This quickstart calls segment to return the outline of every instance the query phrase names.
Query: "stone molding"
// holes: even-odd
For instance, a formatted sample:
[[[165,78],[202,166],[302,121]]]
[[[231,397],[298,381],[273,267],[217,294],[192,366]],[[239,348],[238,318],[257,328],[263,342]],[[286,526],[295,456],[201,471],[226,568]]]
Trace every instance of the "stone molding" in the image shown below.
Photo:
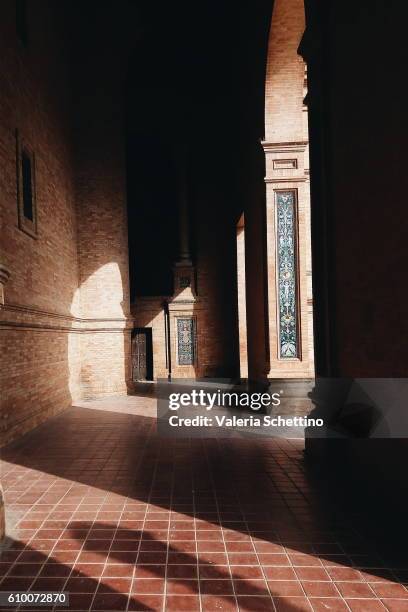
[[[266,177],[265,179],[265,183],[298,183],[307,182],[308,180],[306,176],[302,176],[304,177],[298,177],[272,178]]]
[[[295,152],[304,153],[308,145],[308,141],[281,142],[274,143],[266,141],[262,141],[261,143],[264,150],[265,154],[272,153],[286,153]]]
[[[54,312],[37,309],[15,304],[8,304],[2,307],[0,314],[0,328],[5,329],[11,329],[45,331],[84,333],[85,332],[104,332],[108,333],[125,331],[132,328],[132,317],[114,318],[94,318],[86,319]]]

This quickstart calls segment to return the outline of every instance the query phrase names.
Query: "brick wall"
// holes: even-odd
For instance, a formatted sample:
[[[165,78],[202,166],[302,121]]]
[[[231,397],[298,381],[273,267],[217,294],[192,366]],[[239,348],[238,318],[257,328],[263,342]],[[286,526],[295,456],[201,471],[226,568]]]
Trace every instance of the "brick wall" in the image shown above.
[[[75,87],[77,105],[73,110],[75,137],[76,198],[78,215],[79,263],[81,314],[86,331],[81,337],[81,383],[84,397],[92,397],[114,393],[126,393],[130,374],[130,341],[129,266],[126,197],[125,121],[125,81],[128,65],[130,46],[135,41],[126,35],[126,12],[119,11],[115,2],[111,0],[98,6],[98,11],[75,12],[77,8],[73,6],[75,27],[81,17],[79,29],[81,37],[75,49],[76,82]],[[89,31],[92,31],[92,45],[89,44]]]
[[[302,111],[304,64],[302,58],[296,54],[305,26],[305,22],[303,0],[275,0],[273,11],[269,38],[265,96],[265,140],[269,142],[283,142],[302,141],[304,136]]]
[[[79,393],[78,340],[72,329],[78,311],[73,302],[78,283],[77,232],[74,178],[68,116],[69,104],[69,86],[64,58],[64,36],[59,26],[52,2],[28,3],[29,42],[26,48],[16,35],[15,3],[11,0],[2,2],[0,24],[0,123],[1,263],[7,266],[12,274],[6,288],[6,305],[1,310],[1,431],[4,442],[28,430],[69,405]],[[24,142],[35,152],[38,237],[34,238],[18,228],[16,164],[16,128]]]
[[[1,3],[0,93],[1,223],[0,263],[12,273],[5,290],[5,305],[0,308],[1,352],[1,444],[6,443],[66,408],[77,398],[126,392],[129,367],[130,346],[127,235],[124,160],[122,74],[111,65],[111,77],[107,74],[108,58],[114,55],[119,63],[127,50],[125,42],[116,58],[102,27],[97,29],[101,38],[89,54],[81,46],[87,35],[75,22],[77,36],[74,48],[69,44],[70,30],[76,7],[68,2],[28,2],[28,43],[25,47],[16,34],[15,4],[12,0]],[[38,223],[38,236],[33,238],[18,227],[15,129],[35,155],[35,174]],[[101,10],[98,14],[107,28],[115,26]],[[82,63],[72,53],[72,48],[82,52]],[[101,63],[103,51],[106,55],[104,69]],[[107,2],[105,10],[113,9]]]

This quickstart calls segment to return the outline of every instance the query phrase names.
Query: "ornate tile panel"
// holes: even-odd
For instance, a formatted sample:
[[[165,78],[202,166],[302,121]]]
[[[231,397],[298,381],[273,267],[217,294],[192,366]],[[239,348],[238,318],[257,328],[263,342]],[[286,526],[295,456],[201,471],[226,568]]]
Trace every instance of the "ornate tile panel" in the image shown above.
[[[298,307],[297,284],[296,227],[297,223],[296,212],[296,197],[295,190],[276,191],[276,198],[277,266],[278,302],[279,348],[280,359],[295,358],[299,356],[298,337]]]
[[[178,365],[194,365],[195,361],[195,346],[196,340],[195,319],[192,317],[177,318],[177,341]]]

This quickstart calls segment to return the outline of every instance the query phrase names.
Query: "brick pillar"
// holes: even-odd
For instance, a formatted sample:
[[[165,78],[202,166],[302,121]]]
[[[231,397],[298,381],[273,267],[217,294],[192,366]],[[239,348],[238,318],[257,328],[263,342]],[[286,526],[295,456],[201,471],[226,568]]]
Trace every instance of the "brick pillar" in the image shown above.
[[[307,378],[313,376],[313,346],[310,235],[310,211],[307,113],[303,101],[306,93],[305,68],[303,61],[297,52],[305,26],[303,0],[275,0],[268,49],[265,97],[265,138],[263,145],[265,156],[267,251],[269,346],[270,356],[269,378]]]
[[[242,215],[237,225],[237,278],[238,300],[238,321],[239,345],[240,377],[244,379],[248,377],[247,335],[246,306],[245,256],[245,228],[244,215]]]
[[[195,271],[191,256],[190,247],[189,202],[187,166],[188,148],[184,145],[178,149],[179,208],[178,206],[179,224],[179,249],[178,258],[173,268],[174,276],[174,282],[173,297],[168,300],[168,324],[169,344],[168,349],[170,353],[168,357],[171,368],[170,374],[174,378],[194,378],[202,376],[201,360],[203,331],[202,311],[203,305],[196,292]]]
[[[179,247],[178,264],[187,265],[192,265],[191,259],[190,244],[189,204],[188,182],[186,166],[187,160],[187,148],[183,147],[178,157],[179,187],[179,205],[178,209],[179,223]]]
[[[247,342],[248,374],[249,381],[257,383],[266,381],[269,370],[269,358],[267,288],[266,247],[266,221],[264,188],[259,170],[259,156],[263,154],[258,145],[252,156],[253,166],[248,176],[248,194],[244,213],[245,217],[245,260],[246,294]]]
[[[127,228],[124,117],[124,107],[120,83],[108,77],[84,85],[77,145],[77,174],[78,232],[80,275],[80,298],[82,325],[81,346],[82,365],[81,374],[82,389],[86,397],[127,392],[127,382],[130,378],[130,348],[128,242]],[[96,109],[94,105],[95,98],[99,101]],[[99,87],[97,95],[93,87]]]

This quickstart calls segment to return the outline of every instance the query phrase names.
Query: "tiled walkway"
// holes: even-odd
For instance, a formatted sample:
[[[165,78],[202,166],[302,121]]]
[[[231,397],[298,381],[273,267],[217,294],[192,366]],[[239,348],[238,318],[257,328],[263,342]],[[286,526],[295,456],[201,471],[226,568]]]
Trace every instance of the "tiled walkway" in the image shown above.
[[[350,517],[342,515],[334,503],[324,497],[325,483],[314,480],[305,471],[301,441],[279,440],[165,440],[155,437],[154,399],[129,397],[76,407],[53,420],[3,453],[2,480],[8,509],[9,545],[0,558],[0,590],[69,591],[71,610],[95,610],[254,611],[272,610],[294,612],[302,610],[408,611],[407,568],[387,567],[355,530]]]

